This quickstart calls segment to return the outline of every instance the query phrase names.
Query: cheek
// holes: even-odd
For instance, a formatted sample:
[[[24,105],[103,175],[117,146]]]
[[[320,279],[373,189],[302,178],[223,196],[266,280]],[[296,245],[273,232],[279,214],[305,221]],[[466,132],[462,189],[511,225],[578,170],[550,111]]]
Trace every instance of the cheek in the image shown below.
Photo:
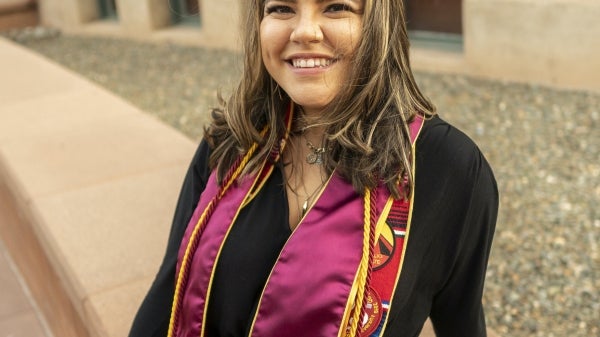
[[[267,55],[266,49],[268,45],[267,42],[267,33],[265,28],[263,24],[261,24],[259,33],[260,47],[260,51],[264,62],[264,60],[266,60]]]
[[[359,24],[355,24],[351,25],[349,40],[350,49],[354,52],[360,43],[362,36],[362,24],[358,23]]]
[[[352,54],[358,46],[360,42],[362,33],[362,25],[355,22],[339,22],[334,26],[330,26],[329,28],[330,37],[336,49],[340,51],[345,54]]]
[[[353,44],[355,50],[358,45],[359,45],[362,38],[362,26],[357,26],[359,27],[355,27],[353,33]]]
[[[261,53],[264,58],[268,57],[272,59],[276,56],[275,54],[278,50],[278,44],[280,44],[282,37],[281,27],[280,29],[275,25],[264,20],[260,27],[260,35]]]

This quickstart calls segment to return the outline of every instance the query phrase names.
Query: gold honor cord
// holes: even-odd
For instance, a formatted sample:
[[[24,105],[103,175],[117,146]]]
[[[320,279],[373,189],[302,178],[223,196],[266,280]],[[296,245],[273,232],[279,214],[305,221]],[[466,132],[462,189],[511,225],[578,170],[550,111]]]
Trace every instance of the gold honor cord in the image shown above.
[[[182,303],[182,292],[188,278],[190,265],[192,257],[196,250],[200,232],[212,214],[217,203],[236,179],[237,179],[252,156],[258,147],[258,143],[254,143],[243,159],[234,165],[226,177],[216,196],[208,204],[195,226],[188,243],[181,265],[179,274],[177,280],[173,302],[169,328],[168,337],[173,337],[181,309]],[[265,129],[262,133],[266,133]]]
[[[360,328],[361,316],[363,312],[364,302],[365,295],[368,289],[368,284],[371,255],[372,251],[371,246],[372,230],[371,194],[370,190],[366,188],[364,199],[364,217],[363,250],[358,272],[356,298],[354,302],[354,307],[352,315],[349,321],[349,327],[346,336],[350,337],[359,336],[360,332]]]
[[[225,177],[214,198],[210,201],[195,225],[182,259],[180,270],[178,274],[172,306],[169,324],[168,337],[174,337],[176,327],[177,327],[183,301],[183,295],[182,293],[187,285],[191,261],[199,243],[199,237],[202,231],[212,214],[217,204],[229,188],[240,175],[258,148],[258,143],[255,142],[244,156],[237,160],[232,166]],[[285,136],[287,138],[292,119],[294,106],[291,102],[286,116],[288,129]],[[259,134],[264,138],[269,129],[267,125]]]

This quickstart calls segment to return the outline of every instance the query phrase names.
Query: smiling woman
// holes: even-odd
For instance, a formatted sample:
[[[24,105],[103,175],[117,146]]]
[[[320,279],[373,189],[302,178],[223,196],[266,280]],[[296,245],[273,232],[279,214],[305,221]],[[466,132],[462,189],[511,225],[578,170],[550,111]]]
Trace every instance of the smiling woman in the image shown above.
[[[493,173],[475,143],[437,116],[432,104],[420,93],[409,66],[409,47],[401,0],[245,0],[244,69],[235,93],[217,109],[188,171],[177,207],[165,259],[133,325],[130,336],[244,336],[303,337],[378,336],[417,337],[427,317],[431,317],[438,336],[480,337],[486,334],[481,301],[485,271],[496,219],[498,197]]]

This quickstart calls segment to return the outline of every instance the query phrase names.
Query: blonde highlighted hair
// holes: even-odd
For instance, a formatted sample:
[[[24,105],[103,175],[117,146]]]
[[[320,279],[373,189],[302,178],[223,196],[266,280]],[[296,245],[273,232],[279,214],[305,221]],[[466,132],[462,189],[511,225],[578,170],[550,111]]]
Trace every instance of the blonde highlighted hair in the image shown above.
[[[413,183],[410,166],[411,148],[408,123],[418,114],[428,117],[435,114],[435,108],[420,91],[414,79],[409,62],[409,44],[402,0],[365,0],[361,40],[354,54],[348,79],[338,94],[326,108],[319,123],[326,125],[326,135],[325,146],[330,150],[324,164],[328,172],[335,171],[352,183],[357,192],[362,194],[366,188],[373,188],[382,181],[395,197],[405,197]],[[242,38],[244,61],[242,77],[235,91],[227,101],[221,99],[221,107],[212,110],[212,122],[206,129],[205,136],[212,148],[209,166],[217,171],[217,175],[221,179],[235,160],[256,142],[261,146],[247,166],[246,173],[255,172],[263,161],[285,132],[284,113],[290,99],[271,77],[264,66],[261,55],[260,26],[263,16],[265,0],[243,0]],[[407,190],[399,190],[398,185],[399,178],[408,178]],[[263,139],[258,132],[267,125],[270,131]]]

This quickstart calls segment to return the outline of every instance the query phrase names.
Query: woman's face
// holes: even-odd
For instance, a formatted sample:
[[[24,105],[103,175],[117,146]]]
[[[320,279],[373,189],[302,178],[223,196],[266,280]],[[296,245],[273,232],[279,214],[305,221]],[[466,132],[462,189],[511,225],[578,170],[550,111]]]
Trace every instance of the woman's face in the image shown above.
[[[349,72],[354,52],[360,41],[364,0],[265,0],[264,15],[260,28],[261,51],[264,64],[270,75],[285,91],[293,101],[301,106],[307,114],[316,113],[328,104],[340,90]]]

